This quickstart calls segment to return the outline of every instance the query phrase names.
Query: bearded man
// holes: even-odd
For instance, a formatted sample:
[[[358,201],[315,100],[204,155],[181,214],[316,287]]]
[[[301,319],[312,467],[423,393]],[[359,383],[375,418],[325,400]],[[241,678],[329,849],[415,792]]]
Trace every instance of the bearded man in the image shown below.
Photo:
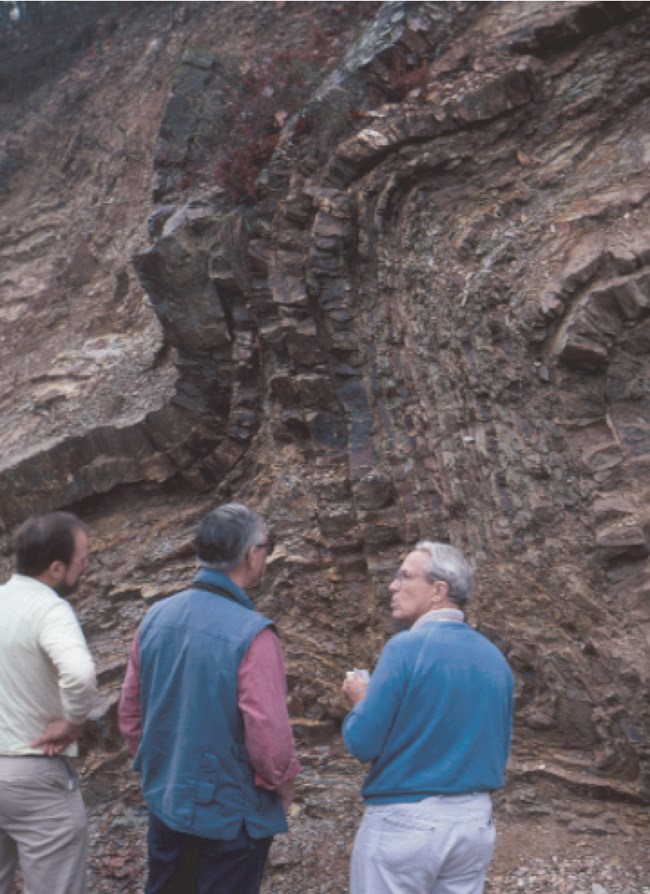
[[[0,826],[0,894],[10,894],[16,865],[20,862],[25,894],[86,894],[87,820],[76,773],[69,759],[77,753],[77,741],[96,699],[96,681],[94,664],[75,614],[65,598],[75,591],[88,562],[88,536],[85,526],[76,516],[62,511],[29,518],[18,530],[15,538],[16,572],[0,590]]]

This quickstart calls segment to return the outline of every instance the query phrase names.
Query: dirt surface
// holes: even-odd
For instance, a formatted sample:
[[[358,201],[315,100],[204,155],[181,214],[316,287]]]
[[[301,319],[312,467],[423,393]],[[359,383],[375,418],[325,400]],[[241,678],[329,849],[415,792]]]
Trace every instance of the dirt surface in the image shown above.
[[[648,809],[618,802],[584,800],[549,783],[531,784],[511,783],[495,797],[495,820],[498,835],[496,852],[489,873],[486,891],[492,894],[518,894],[522,891],[565,894],[647,894],[650,890],[650,856],[647,851]],[[346,894],[349,854],[362,809],[358,793],[364,772],[344,754],[339,743],[301,748],[304,769],[299,781],[297,798],[291,810],[289,835],[278,837],[273,844],[263,887],[263,894]],[[136,779],[125,789],[122,774],[114,774],[119,791],[104,792],[91,810],[91,890],[97,894],[141,894],[146,873],[146,815],[139,799]]]

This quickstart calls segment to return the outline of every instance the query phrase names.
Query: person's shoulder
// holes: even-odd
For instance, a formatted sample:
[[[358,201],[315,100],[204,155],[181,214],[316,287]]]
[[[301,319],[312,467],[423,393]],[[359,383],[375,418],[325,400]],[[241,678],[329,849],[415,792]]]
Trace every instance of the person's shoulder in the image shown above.
[[[60,597],[51,587],[37,579],[29,576],[15,573],[0,588],[3,594],[14,595],[21,600],[28,599],[37,599],[40,601],[59,601]]]
[[[427,624],[409,632],[414,635],[418,634],[422,637],[431,637],[442,640],[461,640],[469,647],[481,651],[502,653],[489,636],[473,627],[464,621],[458,621],[446,621]]]
[[[72,627],[79,628],[79,621],[73,606],[53,591],[49,593],[41,593],[32,601],[31,606],[27,607],[27,612],[32,618],[34,623],[43,629],[58,627],[64,627],[68,630]]]
[[[173,613],[179,604],[178,600],[180,600],[187,594],[188,590],[182,590],[178,592],[162,598],[154,602],[147,610],[142,621],[143,625],[154,621],[162,616],[163,618],[170,613]]]
[[[486,648],[493,649],[500,652],[499,649],[491,635],[487,632],[465,625],[467,630],[469,631],[469,635],[478,643],[482,643]]]
[[[417,631],[411,630],[403,630],[393,634],[384,646],[382,653],[386,656],[398,656],[403,654],[407,654],[412,650],[414,642],[417,637]]]
[[[275,621],[256,610],[250,612],[254,620],[254,623],[259,627],[261,631],[270,630],[277,638],[278,632]]]
[[[462,624],[463,630],[463,635],[468,639],[474,642],[477,647],[496,648],[488,635],[482,631],[466,623]]]
[[[473,641],[475,648],[482,651],[486,656],[490,656],[494,662],[501,663],[508,668],[508,662],[501,648],[486,634],[473,628],[468,628],[471,632]]]

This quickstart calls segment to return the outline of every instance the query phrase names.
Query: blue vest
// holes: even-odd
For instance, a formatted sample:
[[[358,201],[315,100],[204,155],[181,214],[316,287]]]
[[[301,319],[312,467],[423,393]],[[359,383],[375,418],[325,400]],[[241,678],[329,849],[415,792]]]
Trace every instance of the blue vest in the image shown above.
[[[154,605],[143,619],[138,638],[140,670],[142,735],[133,765],[141,774],[143,795],[152,813],[171,829],[209,839],[233,840],[244,823],[251,838],[263,838],[288,830],[279,796],[253,784],[253,772],[244,743],[243,719],[238,708],[238,668],[253,638],[273,623],[256,612],[247,596],[222,573],[201,569],[189,589]],[[234,600],[198,588],[203,581],[229,591]]]

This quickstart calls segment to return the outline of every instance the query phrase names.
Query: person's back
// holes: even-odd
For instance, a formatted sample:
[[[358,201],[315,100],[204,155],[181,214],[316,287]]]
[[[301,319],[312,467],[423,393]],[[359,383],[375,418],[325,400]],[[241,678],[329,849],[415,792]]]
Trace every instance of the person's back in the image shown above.
[[[86,818],[74,766],[64,757],[76,754],[76,743],[97,696],[94,665],[75,614],[63,597],[75,590],[86,564],[88,539],[81,521],[69,513],[58,512],[28,519],[16,534],[16,573],[0,589],[3,622],[0,626],[0,894],[10,892],[16,863],[20,862],[24,883],[24,894],[81,894],[85,893]]]
[[[299,769],[286,707],[286,684],[281,650],[271,622],[257,613],[245,590],[260,582],[271,542],[262,518],[241,504],[226,504],[203,518],[197,533],[197,557],[201,567],[188,589],[150,608],[134,640],[119,707],[120,728],[141,775],[144,798],[150,811],[146,894],[163,894],[176,889],[186,894],[257,894],[273,835],[287,830],[285,812],[293,795],[293,780]]]
[[[3,619],[0,628],[0,754],[42,754],[42,748],[30,745],[44,730],[52,718],[62,716],[64,709],[58,678],[52,672],[51,654],[56,654],[57,642],[65,650],[69,667],[74,663],[78,668],[77,679],[62,680],[64,694],[73,693],[75,686],[83,699],[85,691],[84,680],[94,672],[85,644],[78,634],[78,624],[71,608],[48,587],[31,578],[15,574],[10,584],[0,585],[0,601]],[[74,753],[75,745],[67,746],[67,753]]]
[[[361,791],[369,803],[414,801],[431,794],[456,794],[493,790],[503,785],[503,770],[508,753],[512,703],[511,674],[503,655],[492,643],[462,622],[427,623],[394,636],[385,647],[373,675],[373,686],[366,695],[363,718],[374,717],[375,730],[365,722],[357,727],[354,711],[346,720],[343,731],[346,746],[358,759],[374,761]],[[384,720],[389,714],[393,719],[386,737],[381,739]]]
[[[226,580],[220,581],[226,593],[230,591],[234,598],[216,598],[213,592],[201,589],[201,583],[214,580],[214,575],[202,570],[191,588],[156,605],[144,620],[139,633],[139,657],[142,700],[142,734],[133,767],[141,773],[144,798],[157,817],[175,831],[216,839],[235,838],[243,823],[258,839],[287,831],[286,819],[278,798],[270,792],[254,786],[251,768],[245,755],[245,727],[238,705],[238,670],[253,639],[271,623],[235,599],[244,597]]]
[[[427,894],[481,894],[495,842],[490,792],[502,785],[512,726],[513,679],[505,658],[488,640],[465,624],[462,610],[472,594],[473,572],[461,553],[449,545],[421,540],[405,558],[390,586],[392,620],[403,630],[386,643],[369,683],[352,673],[347,676],[342,689],[352,707],[343,724],[343,736],[347,749],[360,760],[372,762],[362,790],[367,807],[352,852],[350,894],[391,894],[406,890]]]

